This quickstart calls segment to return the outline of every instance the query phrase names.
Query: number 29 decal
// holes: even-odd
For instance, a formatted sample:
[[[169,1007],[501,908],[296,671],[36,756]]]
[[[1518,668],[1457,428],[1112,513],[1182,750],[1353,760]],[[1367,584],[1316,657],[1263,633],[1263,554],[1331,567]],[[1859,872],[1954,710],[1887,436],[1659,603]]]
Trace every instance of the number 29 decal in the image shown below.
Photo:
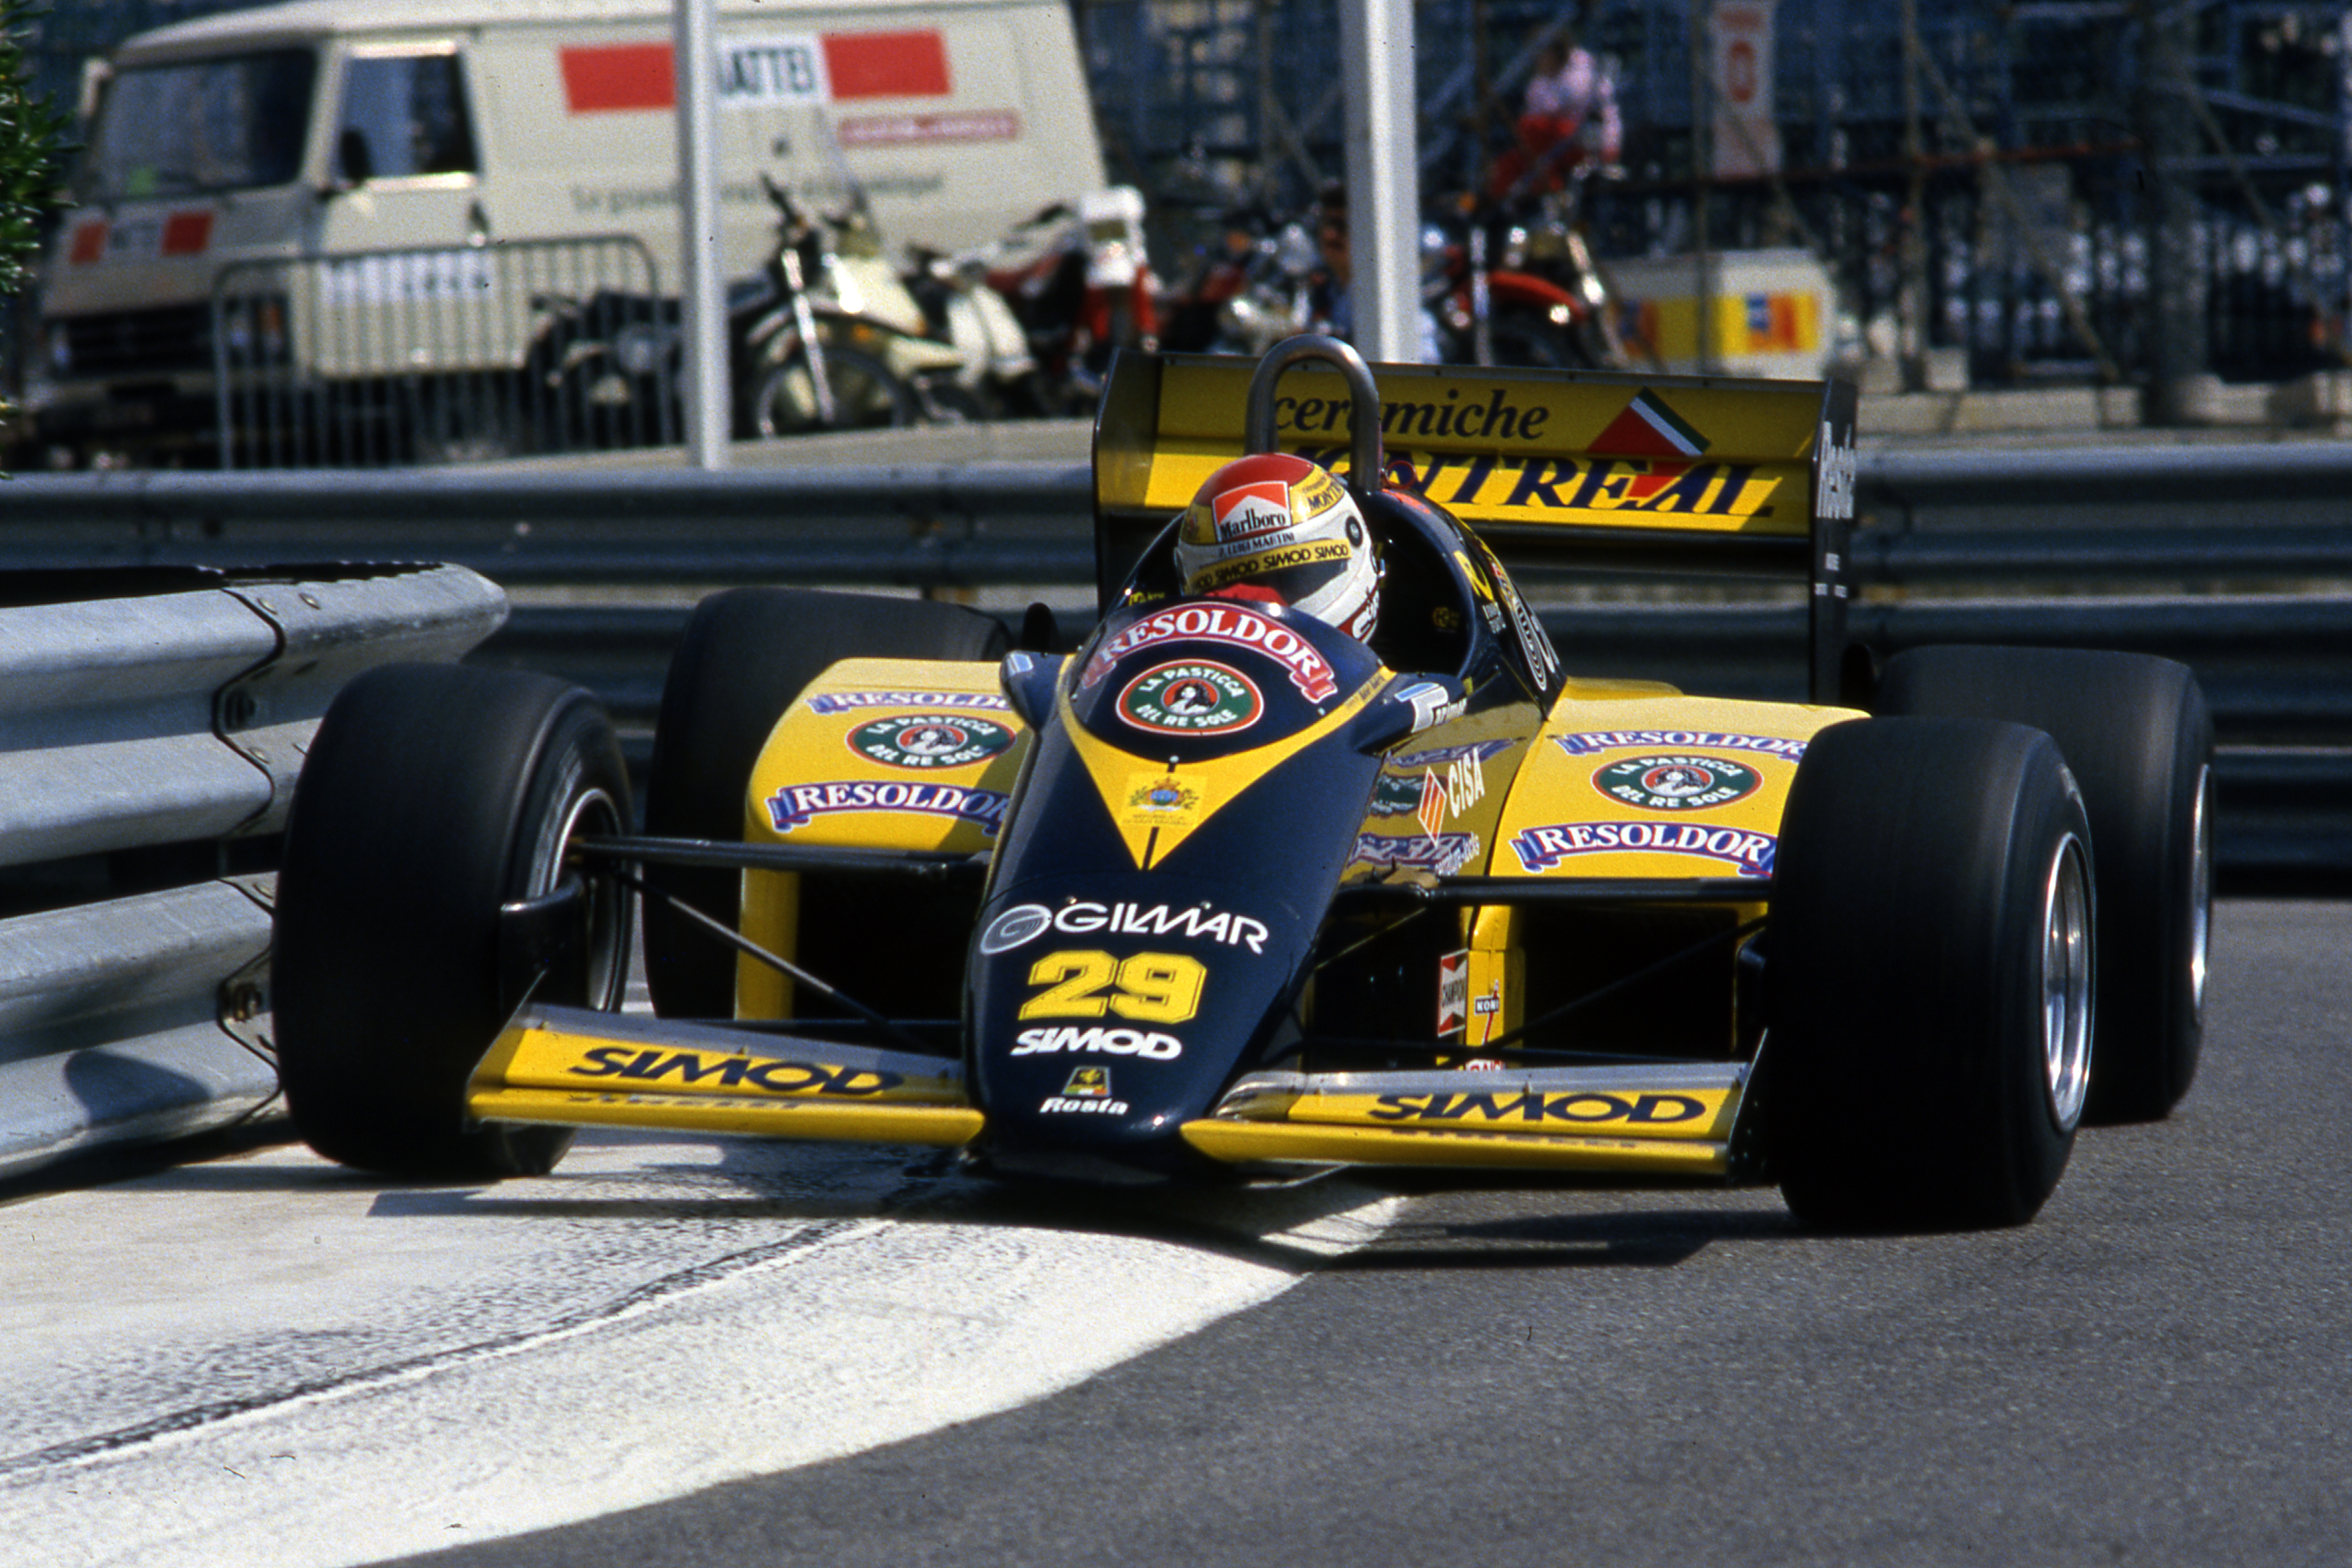
[[[1028,984],[1046,988],[1023,1004],[1017,1015],[1020,1019],[1060,1017],[1101,1017],[1108,1012],[1138,1022],[1182,1023],[1195,1016],[1207,975],[1202,963],[1186,954],[1142,952],[1119,958],[1102,951],[1067,951],[1045,954],[1031,967]]]

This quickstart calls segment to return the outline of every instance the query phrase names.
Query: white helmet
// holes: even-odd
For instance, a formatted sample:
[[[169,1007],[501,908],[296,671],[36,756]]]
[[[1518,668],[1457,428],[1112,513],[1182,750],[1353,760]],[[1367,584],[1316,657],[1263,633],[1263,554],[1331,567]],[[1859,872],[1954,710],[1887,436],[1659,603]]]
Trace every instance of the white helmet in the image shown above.
[[[1180,526],[1175,558],[1186,595],[1224,596],[1282,604],[1314,616],[1362,640],[1370,637],[1377,624],[1381,570],[1376,549],[1360,510],[1344,485],[1320,467],[1301,458],[1276,453],[1249,456],[1223,467],[1205,482],[1188,509]]]

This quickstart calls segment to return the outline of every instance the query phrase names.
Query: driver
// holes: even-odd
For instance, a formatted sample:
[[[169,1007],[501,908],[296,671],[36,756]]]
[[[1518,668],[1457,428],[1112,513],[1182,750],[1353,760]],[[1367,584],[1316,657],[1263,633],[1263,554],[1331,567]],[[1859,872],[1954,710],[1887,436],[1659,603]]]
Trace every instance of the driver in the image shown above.
[[[1381,567],[1376,544],[1355,501],[1340,480],[1312,462],[1286,453],[1252,455],[1223,466],[1204,483],[1182,517],[1175,548],[1175,563],[1187,595],[1224,597],[1286,605],[1366,641],[1377,628]]]

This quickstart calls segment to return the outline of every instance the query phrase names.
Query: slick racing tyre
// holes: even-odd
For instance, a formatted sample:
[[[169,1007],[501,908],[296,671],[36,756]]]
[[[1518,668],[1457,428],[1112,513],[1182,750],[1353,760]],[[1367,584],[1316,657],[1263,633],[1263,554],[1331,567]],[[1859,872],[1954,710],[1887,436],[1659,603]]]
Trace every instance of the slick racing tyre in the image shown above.
[[[1869,720],[1833,726],[1814,737],[1796,774],[1783,821],[1770,906],[1768,1034],[1759,1070],[1767,1156],[1793,1213],[1807,1225],[1859,1229],[2008,1226],[2029,1220],[2053,1189],[2070,1153],[2088,1084],[2094,930],[2089,828],[2076,788],[2050,737],[2021,726],[1970,720]]]
[[[565,847],[576,837],[625,833],[631,816],[625,770],[609,721],[587,692],[544,676],[444,665],[393,665],[362,674],[338,695],[320,724],[293,798],[278,889],[273,984],[281,1079],[295,1127],[319,1152],[346,1164],[398,1175],[477,1179],[551,1170],[571,1139],[568,1130],[466,1124],[466,1083],[530,981],[501,960],[501,905],[553,895],[572,877]],[[580,879],[581,899],[551,942],[567,958],[549,967],[530,999],[613,1010],[625,999],[633,902],[606,881]]]
[[[646,831],[654,836],[741,842],[752,770],[776,722],[807,685],[839,659],[859,657],[958,660],[997,659],[1006,651],[1006,633],[995,620],[954,604],[761,587],[729,590],[704,598],[689,621],[666,679],[646,792]],[[882,972],[920,951],[916,926],[930,916],[931,904],[883,882],[802,876],[802,957],[816,973],[855,998],[875,1005]],[[656,1011],[667,1017],[726,1018],[734,1016],[737,958],[731,948],[656,898],[645,910],[647,975]],[[734,929],[740,925],[740,876],[734,871],[656,866],[647,869],[648,883]],[[960,931],[920,932],[933,942],[948,938],[959,966],[969,938],[970,913]],[[829,948],[844,962],[824,967]]]
[[[2056,741],[2083,793],[2097,860],[2101,929],[2095,1061],[2087,1118],[2095,1123],[2162,1118],[2189,1089],[2200,1053],[2212,881],[2212,721],[2193,673],[2177,662],[2146,656],[2100,651],[1948,646],[1913,650],[1889,660],[1880,680],[1879,711],[2005,720],[2044,731]]]

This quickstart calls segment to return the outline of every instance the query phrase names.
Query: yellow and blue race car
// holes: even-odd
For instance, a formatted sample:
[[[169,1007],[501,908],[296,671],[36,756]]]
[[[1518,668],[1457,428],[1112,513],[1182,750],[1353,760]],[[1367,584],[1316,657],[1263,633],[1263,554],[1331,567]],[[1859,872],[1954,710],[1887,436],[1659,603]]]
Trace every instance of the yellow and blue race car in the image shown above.
[[[2056,1184],[2083,1120],[2161,1117],[2187,1089],[2199,1049],[2210,889],[2210,720],[2186,668],[2137,655],[1981,647],[1915,649],[1884,661],[1846,637],[1845,533],[1853,512],[1854,392],[1843,384],[1365,365],[1343,343],[1307,337],[1248,360],[1125,354],[1103,394],[1095,447],[1100,622],[1069,652],[1036,614],[1019,630],[955,605],[759,587],[716,594],[692,617],[665,689],[640,832],[612,726],[588,694],[546,678],[460,667],[391,667],[355,679],[322,721],[296,793],[278,887],[274,995],[282,1079],[296,1128],[322,1154],[372,1171],[482,1177],[551,1169],[576,1127],[614,1126],[941,1146],[984,1172],[1108,1182],[1244,1177],[1339,1165],[1432,1165],[1779,1184],[1801,1219],[1833,1227],[2018,1224]],[[1784,576],[1810,592],[1811,704],[1715,700],[1646,682],[1580,679],[1572,630],[1557,647],[1504,562],[1524,572],[1694,571]],[[1278,601],[1186,591],[1176,519],[1220,467],[1250,452],[1299,454],[1341,477],[1379,553],[1381,611],[1368,640]],[[640,901],[651,1014],[622,1012]]]

